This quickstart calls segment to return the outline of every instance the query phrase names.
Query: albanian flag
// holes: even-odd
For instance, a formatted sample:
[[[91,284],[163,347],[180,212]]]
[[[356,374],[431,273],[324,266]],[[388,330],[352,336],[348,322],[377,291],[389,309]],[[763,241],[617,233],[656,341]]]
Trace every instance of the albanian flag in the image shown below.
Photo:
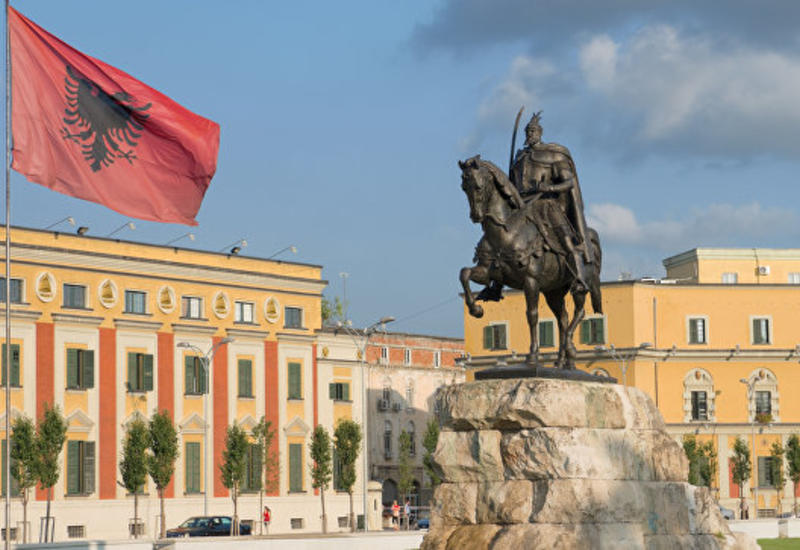
[[[13,168],[34,182],[70,196],[98,203],[130,217],[146,220],[197,225],[195,218],[216,167],[220,129],[216,123],[191,112],[164,95],[118,69],[80,52],[52,35],[9,6],[12,80],[12,100]]]

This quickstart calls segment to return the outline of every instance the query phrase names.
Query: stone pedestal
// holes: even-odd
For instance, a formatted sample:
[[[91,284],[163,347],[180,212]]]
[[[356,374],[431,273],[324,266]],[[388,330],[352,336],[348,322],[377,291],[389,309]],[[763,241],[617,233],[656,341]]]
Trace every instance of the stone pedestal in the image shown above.
[[[444,481],[435,491],[430,530],[423,541],[422,550],[503,549],[699,549],[757,550],[754,540],[742,534],[732,534],[708,490],[687,483],[688,463],[680,446],[666,433],[662,417],[650,399],[639,390],[613,384],[530,378],[480,381],[446,387],[437,394],[442,429],[434,459]]]

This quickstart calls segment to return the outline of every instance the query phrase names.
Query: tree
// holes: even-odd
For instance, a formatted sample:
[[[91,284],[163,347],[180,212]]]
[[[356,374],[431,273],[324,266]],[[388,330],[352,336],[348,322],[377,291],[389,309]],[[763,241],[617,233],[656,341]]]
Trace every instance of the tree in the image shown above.
[[[408,498],[414,487],[414,480],[413,467],[411,461],[411,450],[412,444],[410,434],[403,429],[399,435],[398,442],[399,451],[398,456],[398,489],[403,496],[403,503]],[[408,528],[409,518],[406,518],[406,527]]]
[[[264,507],[263,502],[263,497],[264,491],[270,492],[277,489],[279,468],[278,463],[278,459],[271,446],[275,436],[275,431],[272,427],[272,423],[262,416],[259,422],[253,429],[253,434],[260,457],[261,468],[258,474],[259,496],[259,517]],[[260,521],[261,529],[261,533],[263,534],[264,523]]]
[[[321,315],[323,324],[330,324],[336,321],[344,321],[344,304],[337,295],[332,302],[323,295],[321,303]]]
[[[772,484],[777,493],[778,516],[782,515],[782,495],[786,482],[784,459],[785,450],[779,441],[774,441],[770,450],[770,455],[769,466],[772,479]]]
[[[688,482],[694,485],[713,488],[714,483],[717,471],[717,454],[711,441],[703,442],[698,442],[694,435],[684,437],[683,448],[689,462],[689,467]]]
[[[150,449],[147,459],[147,470],[157,489],[160,501],[160,538],[165,538],[165,521],[164,492],[174,473],[175,462],[179,454],[177,432],[168,410],[160,412],[155,411],[149,423]]]
[[[150,446],[150,433],[146,423],[140,419],[136,419],[128,425],[122,451],[122,458],[120,462],[120,470],[123,486],[134,495],[134,538],[138,538],[140,533],[138,511],[138,495],[141,493],[147,477],[147,450]]]
[[[327,533],[327,519],[325,510],[324,491],[331,481],[332,473],[331,446],[331,439],[326,429],[321,425],[317,425],[312,435],[311,441],[309,445],[312,463],[311,465],[312,487],[320,490],[321,503],[322,509],[322,532]]]
[[[246,462],[247,451],[249,446],[248,437],[244,430],[234,422],[227,430],[224,450],[222,454],[223,461],[220,467],[222,482],[225,487],[229,489],[234,506],[233,519],[231,526],[231,535],[238,535],[238,497],[239,489],[245,478]]]
[[[347,419],[341,419],[337,424],[334,433],[334,443],[335,455],[340,467],[340,473],[338,481],[339,488],[343,489],[349,494],[350,518],[350,531],[355,532],[355,517],[353,507],[353,489],[357,479],[356,472],[356,462],[359,455],[362,438],[362,431],[360,426],[357,422]]]
[[[740,519],[741,513],[744,509],[744,489],[743,485],[750,479],[751,473],[751,467],[750,452],[746,442],[739,436],[734,443],[732,460],[733,466],[733,482],[739,486],[740,498]]]
[[[29,490],[37,484],[37,475],[38,455],[36,445],[36,438],[34,425],[31,419],[26,416],[22,416],[15,419],[12,424],[11,441],[11,463],[11,473],[19,488],[23,506],[23,543],[27,543],[27,505],[29,501]]]
[[[423,457],[423,467],[430,481],[430,485],[433,489],[441,483],[441,478],[433,460],[433,455],[437,446],[440,428],[436,418],[431,418],[428,422],[426,430],[423,437],[423,447],[426,449]]]
[[[35,439],[38,462],[35,469],[40,486],[47,491],[45,542],[49,542],[51,520],[50,511],[50,505],[52,497],[52,488],[57,482],[60,476],[60,463],[59,458],[66,439],[67,424],[58,405],[51,408],[45,402],[43,415],[38,425]]]
[[[797,505],[797,493],[798,485],[800,482],[800,438],[795,434],[790,436],[787,442],[786,451],[786,460],[788,464],[788,469],[789,477],[793,484],[793,501],[794,499],[793,510],[794,514],[796,517],[798,512]]]

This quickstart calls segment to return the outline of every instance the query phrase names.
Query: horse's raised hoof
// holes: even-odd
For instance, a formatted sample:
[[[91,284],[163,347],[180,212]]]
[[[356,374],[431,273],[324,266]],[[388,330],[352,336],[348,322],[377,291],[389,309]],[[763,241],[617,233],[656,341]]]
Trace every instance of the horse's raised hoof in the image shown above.
[[[475,305],[471,308],[470,309],[470,313],[473,317],[480,318],[483,316],[484,312],[483,307],[479,305]]]

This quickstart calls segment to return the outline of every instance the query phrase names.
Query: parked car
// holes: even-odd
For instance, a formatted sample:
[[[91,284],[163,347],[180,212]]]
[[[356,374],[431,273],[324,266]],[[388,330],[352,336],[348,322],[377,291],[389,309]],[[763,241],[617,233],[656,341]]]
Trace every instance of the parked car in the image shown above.
[[[725,507],[719,504],[719,508],[722,515],[726,520],[734,520],[735,518],[734,511]]]
[[[168,538],[189,537],[216,536],[230,536],[232,518],[229,516],[196,516],[188,519],[175,528],[167,530],[166,535]],[[240,535],[251,535],[251,529],[250,525],[240,523],[239,528]]]
[[[429,529],[429,519],[430,513],[429,509],[424,509],[420,508],[417,512],[416,519],[416,529]]]

